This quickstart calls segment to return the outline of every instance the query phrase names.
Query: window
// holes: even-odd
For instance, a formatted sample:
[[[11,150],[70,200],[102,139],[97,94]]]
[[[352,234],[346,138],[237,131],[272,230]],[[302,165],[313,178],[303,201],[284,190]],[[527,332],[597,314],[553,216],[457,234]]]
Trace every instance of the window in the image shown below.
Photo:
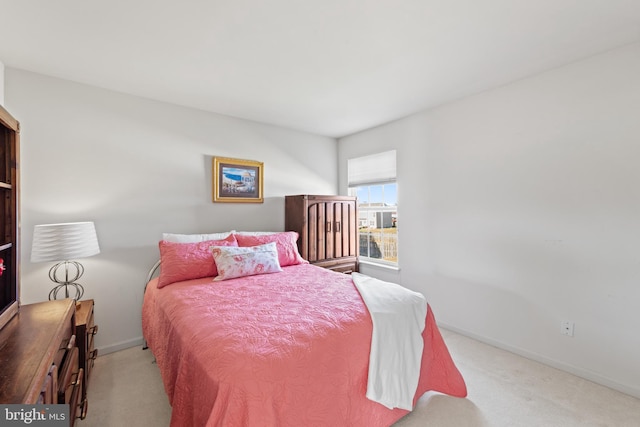
[[[348,160],[349,195],[358,197],[358,209],[360,254],[361,260],[379,264],[393,266],[398,266],[398,245],[397,232],[398,228],[397,215],[398,211],[396,173],[396,154],[395,150],[369,156],[356,158]]]

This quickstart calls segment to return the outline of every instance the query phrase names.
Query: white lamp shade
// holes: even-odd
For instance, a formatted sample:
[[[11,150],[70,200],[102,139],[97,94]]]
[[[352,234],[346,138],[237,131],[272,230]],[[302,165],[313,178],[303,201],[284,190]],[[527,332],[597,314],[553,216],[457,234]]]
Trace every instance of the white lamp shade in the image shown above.
[[[31,262],[57,261],[62,261],[93,256],[100,253],[95,227],[93,222],[78,222],[74,223],[67,223],[36,225],[34,229],[33,242],[31,254]]]

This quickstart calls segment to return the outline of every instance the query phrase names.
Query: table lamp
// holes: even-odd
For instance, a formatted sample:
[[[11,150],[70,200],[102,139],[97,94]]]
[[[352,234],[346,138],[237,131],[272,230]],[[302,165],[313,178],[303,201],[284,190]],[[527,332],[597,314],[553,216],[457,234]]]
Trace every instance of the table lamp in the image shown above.
[[[64,289],[64,298],[70,298],[69,287],[76,291],[73,300],[79,301],[84,292],[84,287],[76,282],[84,274],[84,267],[78,261],[70,261],[73,259],[89,257],[100,253],[94,222],[75,222],[73,223],[65,223],[36,225],[34,229],[33,242],[31,256],[31,262],[58,261],[49,271],[49,278],[58,285],[49,292],[49,300],[56,300],[59,292]]]

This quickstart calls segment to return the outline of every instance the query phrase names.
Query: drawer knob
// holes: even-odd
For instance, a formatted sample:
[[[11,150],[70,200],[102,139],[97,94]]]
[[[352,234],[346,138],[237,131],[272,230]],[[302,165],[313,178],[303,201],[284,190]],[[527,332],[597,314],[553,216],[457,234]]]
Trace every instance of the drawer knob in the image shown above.
[[[93,349],[89,354],[89,359],[94,360],[97,358],[98,353],[98,349]]]
[[[72,387],[79,386],[81,383],[81,379],[82,371],[80,371],[74,374],[76,376],[75,379],[66,387],[74,386]]]
[[[73,335],[67,340],[63,341],[60,350],[67,350],[69,351],[75,347],[75,343],[76,337],[77,336]]]
[[[90,327],[89,333],[90,335],[94,335],[95,336],[98,332],[98,325],[96,325],[91,328]]]
[[[86,398],[78,405],[80,409],[79,416],[76,417],[80,419],[83,420],[86,418],[86,417],[88,409],[88,401]]]

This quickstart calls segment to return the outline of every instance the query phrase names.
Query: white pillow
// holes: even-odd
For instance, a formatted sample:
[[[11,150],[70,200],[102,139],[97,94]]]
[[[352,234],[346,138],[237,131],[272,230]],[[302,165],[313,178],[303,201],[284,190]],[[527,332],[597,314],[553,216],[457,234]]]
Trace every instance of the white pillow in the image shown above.
[[[226,232],[206,234],[183,234],[163,233],[162,240],[170,242],[179,243],[195,243],[202,242],[210,240],[222,240],[226,238],[231,234],[235,233],[235,230],[230,230],[232,231]]]
[[[235,234],[250,236],[255,236],[268,235],[280,233],[281,232],[267,231],[233,231],[234,235]]]
[[[212,254],[219,274],[213,280],[218,281],[241,277],[261,274],[274,273],[283,271],[279,263],[276,243],[273,242],[262,245],[247,247],[213,246],[211,248]]]

